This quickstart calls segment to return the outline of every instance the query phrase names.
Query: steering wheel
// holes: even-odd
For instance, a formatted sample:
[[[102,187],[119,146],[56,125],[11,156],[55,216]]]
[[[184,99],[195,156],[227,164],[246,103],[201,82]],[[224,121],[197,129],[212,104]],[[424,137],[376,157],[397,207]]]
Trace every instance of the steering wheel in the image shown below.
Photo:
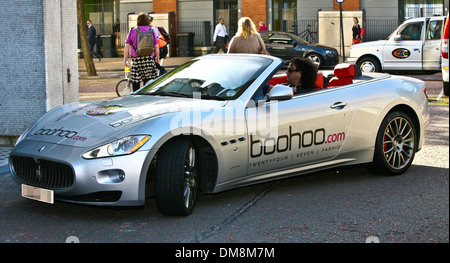
[[[206,92],[207,88],[203,88],[201,87],[204,82],[204,81],[196,79],[191,79],[186,83],[192,88],[193,92],[198,91],[200,91],[202,95],[207,93]]]

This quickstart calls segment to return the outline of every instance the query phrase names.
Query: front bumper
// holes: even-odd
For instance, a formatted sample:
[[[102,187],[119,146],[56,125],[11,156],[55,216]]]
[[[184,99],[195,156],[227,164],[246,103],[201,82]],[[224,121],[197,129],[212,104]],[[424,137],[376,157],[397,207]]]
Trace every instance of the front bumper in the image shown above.
[[[346,61],[347,63],[356,64],[356,63],[358,59],[358,58],[353,57],[349,57],[345,59],[347,60]]]
[[[18,183],[53,190],[56,200],[81,204],[105,206],[143,206],[145,202],[145,184],[147,172],[151,159],[149,151],[138,151],[130,155],[87,160],[80,156],[88,149],[23,140],[11,152],[9,162],[12,176]]]
[[[449,66],[447,62],[447,65],[442,67],[442,71],[443,81],[445,82],[449,82]]]

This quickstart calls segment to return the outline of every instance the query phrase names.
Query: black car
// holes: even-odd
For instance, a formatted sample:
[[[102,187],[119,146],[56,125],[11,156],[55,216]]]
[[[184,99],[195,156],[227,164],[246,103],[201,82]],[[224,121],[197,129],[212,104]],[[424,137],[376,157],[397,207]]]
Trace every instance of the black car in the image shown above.
[[[295,57],[306,57],[311,59],[318,67],[327,66],[333,66],[339,63],[339,56],[338,51],[334,48],[316,44],[311,44],[294,34],[286,32],[268,31],[263,32],[259,32],[264,41],[267,49],[272,56],[278,57],[288,61]]]

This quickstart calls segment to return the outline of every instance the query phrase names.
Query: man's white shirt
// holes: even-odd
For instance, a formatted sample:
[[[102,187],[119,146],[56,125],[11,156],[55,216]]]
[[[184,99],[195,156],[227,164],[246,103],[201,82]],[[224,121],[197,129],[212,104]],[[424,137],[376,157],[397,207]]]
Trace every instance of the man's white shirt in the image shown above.
[[[213,41],[215,42],[218,36],[223,37],[227,36],[226,29],[225,25],[223,25],[219,23],[219,24],[216,25],[214,34]]]

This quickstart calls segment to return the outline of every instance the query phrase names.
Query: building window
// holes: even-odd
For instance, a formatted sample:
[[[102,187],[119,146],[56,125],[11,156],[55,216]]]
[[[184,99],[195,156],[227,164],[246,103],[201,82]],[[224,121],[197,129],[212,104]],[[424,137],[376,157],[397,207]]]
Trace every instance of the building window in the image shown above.
[[[272,6],[273,6],[273,30],[290,31],[295,31],[294,25],[296,25],[297,17],[297,0],[273,0]]]
[[[238,15],[238,0],[214,0],[214,9],[215,11],[214,15],[215,23],[217,24],[220,18],[224,18],[227,31],[227,32],[230,37],[234,36],[237,31],[237,23],[239,18]]]
[[[428,16],[438,15],[442,16],[443,14],[443,7],[444,5],[443,0],[404,0],[404,14],[405,19]]]

